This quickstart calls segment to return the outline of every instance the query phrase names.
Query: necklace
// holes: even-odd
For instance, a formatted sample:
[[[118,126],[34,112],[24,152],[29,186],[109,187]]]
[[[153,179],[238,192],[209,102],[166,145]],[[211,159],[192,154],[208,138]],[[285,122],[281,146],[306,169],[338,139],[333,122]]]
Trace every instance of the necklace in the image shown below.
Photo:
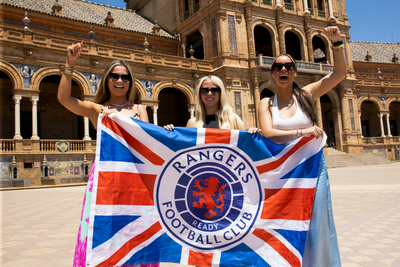
[[[109,101],[110,105],[111,105],[119,107],[122,107],[128,104],[128,102],[127,102],[123,104],[117,104],[110,102]]]
[[[288,108],[290,108],[292,104],[293,100],[293,98],[290,98],[292,99],[288,102],[290,103],[287,103],[281,99],[279,97],[277,93],[277,96],[278,100],[279,100],[284,103],[284,104],[288,106]]]

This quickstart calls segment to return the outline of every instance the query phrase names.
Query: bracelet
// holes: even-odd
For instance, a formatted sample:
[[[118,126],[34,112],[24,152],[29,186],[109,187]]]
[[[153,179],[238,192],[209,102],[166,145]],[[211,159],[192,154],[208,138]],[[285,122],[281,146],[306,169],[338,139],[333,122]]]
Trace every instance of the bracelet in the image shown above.
[[[296,131],[297,129],[297,138],[299,138],[299,129],[297,127]]]
[[[74,70],[74,68],[72,67],[66,66],[65,64],[64,68],[63,73],[67,75],[72,75]]]
[[[333,46],[334,51],[335,50],[338,50],[343,47],[343,44],[338,45],[340,46]]]
[[[73,74],[73,70],[64,69],[63,73],[67,75],[72,75]]]

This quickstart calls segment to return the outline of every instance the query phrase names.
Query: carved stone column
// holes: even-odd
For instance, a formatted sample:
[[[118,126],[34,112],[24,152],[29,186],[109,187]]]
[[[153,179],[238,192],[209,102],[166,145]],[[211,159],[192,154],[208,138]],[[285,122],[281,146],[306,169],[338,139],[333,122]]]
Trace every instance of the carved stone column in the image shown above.
[[[391,137],[392,137],[391,132],[390,126],[390,122],[389,118],[390,114],[386,114],[386,119],[387,125],[388,135],[386,136]]]
[[[379,117],[381,132],[381,137],[385,137],[384,131],[383,120],[383,114],[379,114],[378,117]]]
[[[22,98],[22,96],[16,95],[14,95],[13,98],[15,102],[15,134],[13,138],[14,139],[23,139],[21,135],[20,128],[20,101]]]
[[[333,14],[332,0],[328,0],[329,16],[329,20],[336,20]]]
[[[88,117],[84,117],[84,136],[83,140],[91,140],[91,138],[89,134],[89,119]]]
[[[359,121],[361,136],[361,138],[364,138],[362,131],[362,124],[361,115],[361,111],[359,114]]]
[[[342,109],[342,113],[343,131],[346,133],[350,133],[351,129],[350,114],[350,112],[348,102],[348,98],[345,94],[344,89],[343,88],[342,90],[340,90],[341,103]]]
[[[282,6],[278,6],[278,4],[277,3],[276,10],[276,23],[278,32],[279,50],[280,50],[278,54],[285,54],[286,52],[285,44],[284,39],[283,26],[284,28],[283,21],[283,10]]]
[[[306,44],[308,56],[308,61],[310,62],[314,62],[314,56],[312,43],[311,30],[310,22],[311,18],[310,12],[307,10],[309,12],[304,14],[304,27],[306,35],[306,38],[307,44]],[[307,1],[306,0],[303,2],[307,3]]]
[[[255,49],[254,36],[253,32],[252,23],[252,9],[251,11],[252,4],[250,1],[246,1],[245,4],[245,15],[246,29],[248,44],[247,42],[248,48],[249,58],[250,68],[255,67],[255,56],[256,58]]]
[[[318,98],[315,103],[316,107],[317,122],[317,126],[321,128],[322,130],[323,128],[322,111],[321,105],[320,98]]]
[[[158,116],[157,114],[158,106],[152,106],[153,114],[153,123],[154,125],[158,125]]]
[[[40,139],[37,134],[37,128],[38,130],[37,123],[37,103],[39,99],[40,98],[36,96],[32,96],[34,97],[31,97],[32,107],[32,134],[31,139],[35,140],[39,140]]]

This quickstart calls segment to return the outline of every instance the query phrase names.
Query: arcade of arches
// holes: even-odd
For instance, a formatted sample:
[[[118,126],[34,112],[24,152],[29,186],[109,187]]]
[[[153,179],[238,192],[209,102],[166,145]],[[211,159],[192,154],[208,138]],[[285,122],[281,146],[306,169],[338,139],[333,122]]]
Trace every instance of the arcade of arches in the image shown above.
[[[72,95],[82,100],[92,101],[105,66],[114,58],[125,58],[133,67],[135,72],[136,102],[146,106],[150,123],[161,126],[172,123],[176,126],[185,126],[188,119],[194,116],[194,85],[198,77],[212,74],[221,78],[226,85],[229,102],[243,120],[247,129],[258,125],[257,111],[260,99],[274,95],[276,88],[270,73],[271,64],[277,55],[285,53],[291,54],[297,60],[298,72],[296,82],[301,86],[314,82],[333,70],[334,63],[332,45],[322,33],[322,28],[328,25],[337,25],[341,31],[348,63],[348,77],[316,102],[318,125],[324,129],[328,137],[327,145],[348,153],[373,153],[388,159],[400,159],[400,66],[393,55],[393,62],[353,61],[350,43],[349,26],[343,10],[338,10],[344,1],[340,0],[332,6],[332,0],[304,1],[268,1],[257,0],[247,1],[222,1],[178,0],[184,5],[177,7],[175,32],[166,37],[156,33],[155,26],[146,33],[123,30],[117,27],[88,23],[93,27],[91,31],[87,22],[39,12],[29,12],[30,19],[36,26],[25,30],[21,24],[25,9],[2,4],[5,21],[0,32],[2,52],[0,63],[0,122],[1,163],[0,183],[4,186],[18,180],[28,180],[33,185],[84,181],[93,161],[96,147],[96,133],[88,119],[72,114],[57,101],[57,92],[60,79],[60,68],[65,60],[65,47],[85,37],[84,49],[73,75]],[[95,38],[88,41],[88,32],[96,32]],[[270,3],[283,2],[282,8],[276,8]],[[132,10],[117,10],[131,15]],[[150,44],[149,48],[143,44],[145,38]],[[141,1],[144,5],[152,1]],[[66,4],[77,4],[72,1]]]

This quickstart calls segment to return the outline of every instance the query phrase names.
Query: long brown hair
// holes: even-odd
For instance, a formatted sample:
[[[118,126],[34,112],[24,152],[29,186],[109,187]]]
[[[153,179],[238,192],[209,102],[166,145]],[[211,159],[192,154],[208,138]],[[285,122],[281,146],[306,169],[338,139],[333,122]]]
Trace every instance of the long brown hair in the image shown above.
[[[132,69],[128,62],[124,60],[118,60],[120,59],[112,61],[108,64],[104,72],[97,91],[95,96],[94,103],[102,104],[109,100],[110,96],[110,92],[108,86],[107,81],[109,73],[117,66],[124,66],[126,69],[131,78],[131,84],[126,94],[127,101],[130,103],[134,103],[136,91],[134,78]]]
[[[308,118],[312,121],[313,125],[317,125],[317,120],[315,103],[312,98],[310,94],[306,91],[300,88],[298,84],[294,81],[293,80],[292,90],[299,104],[302,111],[306,114]],[[275,58],[275,59],[271,67],[271,74],[272,76],[276,68],[275,65],[277,59],[281,56],[286,56],[294,63],[294,67],[293,68],[294,74],[297,74],[297,67],[296,62],[293,58],[293,57],[288,54],[282,54]]]

